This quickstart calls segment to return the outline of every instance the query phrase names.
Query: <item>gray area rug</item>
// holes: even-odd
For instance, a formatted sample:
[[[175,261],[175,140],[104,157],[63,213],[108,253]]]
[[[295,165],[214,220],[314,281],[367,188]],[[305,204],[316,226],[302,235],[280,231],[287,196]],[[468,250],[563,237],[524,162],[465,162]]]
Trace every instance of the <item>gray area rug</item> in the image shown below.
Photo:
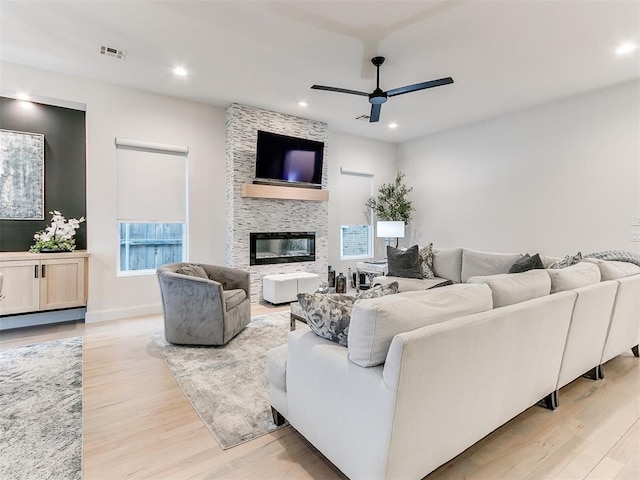
[[[187,398],[221,447],[226,449],[253,439],[277,429],[271,417],[268,381],[266,375],[266,354],[269,349],[284,344],[289,330],[289,313],[278,313],[254,317],[249,325],[224,347],[201,347],[172,345],[165,340],[162,333],[157,333],[152,336],[174,377]]]
[[[82,456],[82,338],[78,338],[0,349],[0,479],[80,479]]]

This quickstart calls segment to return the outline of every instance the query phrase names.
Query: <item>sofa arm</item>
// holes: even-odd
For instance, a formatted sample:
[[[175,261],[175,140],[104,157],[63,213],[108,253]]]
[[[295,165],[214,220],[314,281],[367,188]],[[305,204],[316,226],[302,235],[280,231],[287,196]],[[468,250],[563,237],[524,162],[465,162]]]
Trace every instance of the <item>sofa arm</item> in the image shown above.
[[[221,283],[224,290],[241,289],[245,291],[248,298],[250,298],[250,277],[249,272],[229,267],[201,264],[209,278]]]
[[[382,366],[363,368],[349,361],[347,348],[318,336],[303,327],[289,333],[287,340],[287,364],[286,381],[289,423],[351,479],[384,479],[393,418],[396,394],[385,386],[382,380]]]

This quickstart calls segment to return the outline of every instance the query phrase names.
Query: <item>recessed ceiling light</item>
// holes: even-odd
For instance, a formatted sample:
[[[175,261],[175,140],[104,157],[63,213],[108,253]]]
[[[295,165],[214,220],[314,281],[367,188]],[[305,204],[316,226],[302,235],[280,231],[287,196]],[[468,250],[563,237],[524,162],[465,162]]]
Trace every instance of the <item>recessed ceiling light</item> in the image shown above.
[[[297,104],[298,106],[303,107],[307,107],[308,105],[309,104],[305,101],[299,101]]]
[[[31,98],[28,94],[20,92],[16,94],[16,99],[24,101],[30,101],[30,97]]]
[[[187,71],[184,67],[178,66],[173,69],[173,73],[177,76],[187,76],[188,72]]]
[[[388,128],[392,129],[396,129],[398,126],[398,124],[394,122],[388,124]]]
[[[638,49],[638,45],[634,43],[630,42],[626,42],[617,47],[615,51],[616,55],[624,55],[629,54]]]

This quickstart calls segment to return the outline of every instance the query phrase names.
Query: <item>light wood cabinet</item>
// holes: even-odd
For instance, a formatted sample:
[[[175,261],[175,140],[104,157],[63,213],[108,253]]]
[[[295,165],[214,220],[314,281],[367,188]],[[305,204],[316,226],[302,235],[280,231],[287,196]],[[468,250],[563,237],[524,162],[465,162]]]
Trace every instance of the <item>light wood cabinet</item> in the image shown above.
[[[86,306],[87,296],[87,263],[88,253],[83,251],[74,252],[45,254],[37,254],[16,252],[0,253],[0,272],[4,275],[3,288],[3,293],[5,297],[0,303],[0,315],[9,315],[21,313],[44,311]]]

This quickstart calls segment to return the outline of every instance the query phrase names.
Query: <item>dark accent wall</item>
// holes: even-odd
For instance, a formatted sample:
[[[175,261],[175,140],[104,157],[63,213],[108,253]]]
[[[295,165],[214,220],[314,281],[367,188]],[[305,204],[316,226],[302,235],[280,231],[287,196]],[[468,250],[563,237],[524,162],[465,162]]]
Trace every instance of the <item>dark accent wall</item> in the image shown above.
[[[67,218],[78,218],[86,215],[86,152],[85,111],[21,101],[0,96],[0,129],[44,134],[45,148],[44,220],[0,220],[0,251],[26,251],[33,243],[33,236],[36,231],[44,229],[50,222],[49,211],[58,210]],[[76,233],[76,244],[78,249],[87,249],[85,222]]]

